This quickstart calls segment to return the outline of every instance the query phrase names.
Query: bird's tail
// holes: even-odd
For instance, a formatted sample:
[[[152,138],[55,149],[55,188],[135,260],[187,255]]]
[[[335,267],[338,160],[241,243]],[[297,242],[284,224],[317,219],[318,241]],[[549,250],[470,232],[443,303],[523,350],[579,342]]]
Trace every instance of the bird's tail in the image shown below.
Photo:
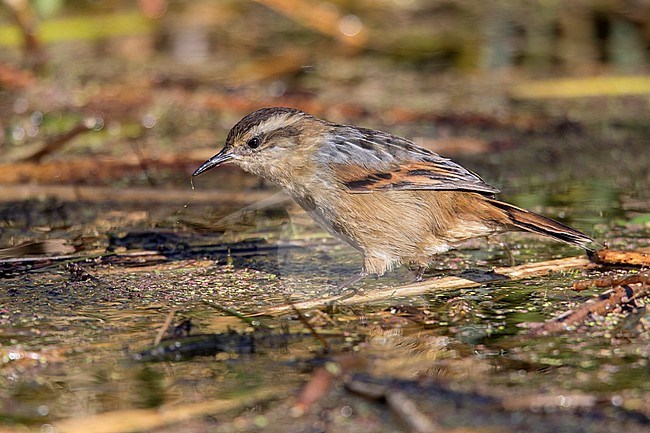
[[[586,235],[562,223],[527,210],[496,200],[488,199],[489,203],[505,214],[508,220],[506,222],[511,228],[545,235],[555,239],[561,241],[581,247],[588,251],[592,251],[600,245]]]

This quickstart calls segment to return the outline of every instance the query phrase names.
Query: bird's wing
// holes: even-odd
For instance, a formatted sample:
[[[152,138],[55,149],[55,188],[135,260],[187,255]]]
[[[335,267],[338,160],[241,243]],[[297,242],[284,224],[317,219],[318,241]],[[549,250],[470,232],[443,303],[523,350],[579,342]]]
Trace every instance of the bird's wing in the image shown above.
[[[323,159],[332,170],[336,179],[352,193],[370,193],[374,191],[419,190],[458,190],[475,192],[492,195],[500,191],[485,183],[479,176],[456,163],[435,153],[420,147],[408,140],[378,131],[348,127],[339,127],[337,131],[330,136],[330,147],[324,149]]]

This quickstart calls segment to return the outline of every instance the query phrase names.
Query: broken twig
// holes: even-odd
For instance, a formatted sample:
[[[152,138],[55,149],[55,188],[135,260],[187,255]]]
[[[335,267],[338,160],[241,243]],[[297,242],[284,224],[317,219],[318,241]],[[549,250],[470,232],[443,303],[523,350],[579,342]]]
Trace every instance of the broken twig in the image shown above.
[[[355,295],[342,300],[339,296],[330,296],[306,301],[294,304],[296,308],[303,309],[319,308],[329,304],[336,303],[348,305],[377,302],[403,297],[418,295],[432,291],[453,290],[476,287],[497,281],[508,280],[516,280],[547,275],[552,272],[556,272],[588,268],[594,265],[585,257],[571,257],[567,258],[527,264],[511,267],[495,268],[493,272],[475,273],[458,276],[452,276],[432,279],[397,287],[390,287],[367,291],[360,295]],[[285,304],[268,309],[263,313],[269,315],[282,314],[292,310],[292,305]]]
[[[558,317],[552,320],[532,328],[531,333],[535,335],[541,335],[552,334],[575,329],[584,324],[599,317],[602,318],[615,311],[628,307],[636,307],[634,301],[639,298],[648,296],[650,292],[650,275],[633,275],[633,276],[614,281],[614,286],[609,290],[600,295],[597,299],[592,299],[587,301],[578,308],[574,310],[570,310]],[[603,284],[605,279],[596,280],[596,285]],[[582,287],[588,283],[582,283]]]

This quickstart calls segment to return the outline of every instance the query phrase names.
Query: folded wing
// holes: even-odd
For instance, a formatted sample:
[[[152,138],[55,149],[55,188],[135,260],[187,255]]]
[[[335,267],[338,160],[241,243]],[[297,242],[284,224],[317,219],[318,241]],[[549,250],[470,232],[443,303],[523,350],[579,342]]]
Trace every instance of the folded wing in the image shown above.
[[[423,190],[458,190],[476,192],[488,195],[499,193],[498,189],[486,184],[479,176],[456,163],[435,153],[420,147],[406,139],[372,130],[344,127],[338,126],[347,129],[333,134],[332,139],[333,146],[327,151],[332,153],[323,159],[332,170],[336,179],[352,193],[371,193],[375,191]]]

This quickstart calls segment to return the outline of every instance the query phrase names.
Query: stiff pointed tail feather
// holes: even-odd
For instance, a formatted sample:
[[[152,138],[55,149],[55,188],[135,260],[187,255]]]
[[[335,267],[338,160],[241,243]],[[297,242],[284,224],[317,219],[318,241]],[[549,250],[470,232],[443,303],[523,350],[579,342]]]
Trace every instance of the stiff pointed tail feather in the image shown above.
[[[586,235],[564,224],[527,210],[496,200],[489,199],[489,203],[496,207],[506,215],[509,220],[508,223],[512,228],[544,235],[555,239],[564,242],[581,247],[588,251],[593,251],[600,246],[599,244]]]

